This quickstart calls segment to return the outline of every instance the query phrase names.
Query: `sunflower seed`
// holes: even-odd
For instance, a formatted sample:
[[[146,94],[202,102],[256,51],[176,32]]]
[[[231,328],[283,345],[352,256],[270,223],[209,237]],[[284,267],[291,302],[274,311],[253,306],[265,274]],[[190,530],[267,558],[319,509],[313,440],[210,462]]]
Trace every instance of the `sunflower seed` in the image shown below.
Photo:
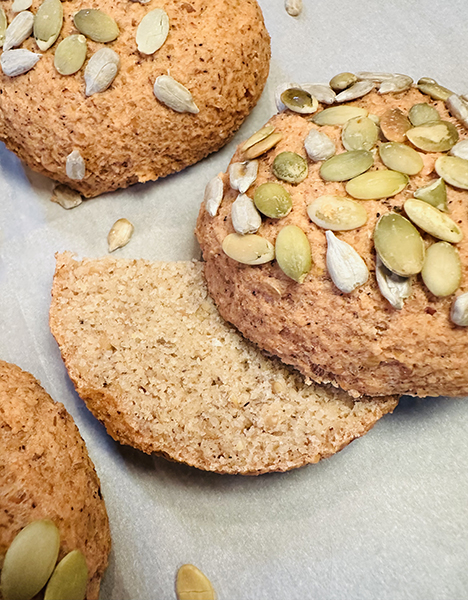
[[[367,80],[371,81],[375,83],[380,83],[394,79],[398,74],[393,73],[381,72],[369,72],[365,71],[356,73],[357,79],[360,80]]]
[[[391,271],[403,277],[407,277],[419,273],[422,269],[424,263],[425,251],[424,243],[418,231],[409,220],[396,213],[388,213],[379,218],[374,231],[374,243],[376,251],[385,266]]]
[[[219,207],[222,201],[223,197],[224,186],[223,181],[220,175],[218,175],[211,179],[206,186],[204,194],[204,200],[205,208],[211,217],[217,216],[216,215]]]
[[[22,12],[20,11],[28,10],[32,5],[32,0],[14,0],[12,5],[11,8],[12,12],[17,13]]]
[[[459,136],[457,129],[451,122],[445,121],[435,121],[411,129],[406,132],[407,137],[413,145],[427,152],[444,152],[450,150],[458,140]]]
[[[406,142],[406,132],[411,128],[411,124],[409,120],[400,109],[396,108],[387,110],[382,116],[380,120],[380,127],[385,137],[388,141],[401,142]]]
[[[275,90],[275,102],[278,112],[282,112],[287,109],[281,100],[281,96],[286,90],[291,89],[301,89],[300,85],[293,83],[282,83],[277,86]]]
[[[308,167],[306,159],[296,153],[287,151],[281,153],[276,156],[273,162],[272,169],[275,176],[280,179],[289,183],[297,184],[303,181],[308,176]]]
[[[36,43],[40,50],[45,51],[53,45],[59,36],[63,23],[63,9],[61,0],[44,0],[37,12],[34,21],[34,26],[33,30]]]
[[[44,600],[62,600],[65,598],[73,598],[77,600],[84,600],[86,595],[86,589],[88,581],[88,570],[86,560],[81,551],[77,550],[73,550],[66,555],[57,565],[50,579],[47,584],[44,595]]]
[[[427,202],[439,210],[447,212],[447,201],[446,186],[443,179],[439,178],[432,183],[416,190],[413,195],[418,199]]]
[[[3,51],[0,58],[0,63],[3,73],[8,76],[13,77],[23,74],[32,69],[41,57],[41,54],[36,54],[25,49],[15,49],[13,50]]]
[[[275,244],[275,254],[278,265],[286,275],[298,283],[303,283],[312,266],[312,261],[310,244],[306,235],[302,229],[295,225],[288,225],[280,230],[277,236]]]
[[[107,43],[116,39],[120,33],[117,24],[114,19],[99,9],[84,9],[77,12],[73,17],[73,21],[78,31],[95,42]]]
[[[435,169],[438,175],[443,178],[446,182],[455,187],[462,189],[468,189],[468,160],[453,156],[441,156],[436,160]]]
[[[373,171],[360,175],[349,181],[346,185],[346,192],[354,198],[362,200],[371,200],[382,199],[394,196],[399,193],[405,188],[409,181],[408,176],[402,173],[389,170],[381,170],[379,171]]]
[[[245,158],[249,160],[256,158],[260,156],[268,151],[274,147],[283,137],[282,133],[277,132],[269,135],[249,148],[245,153]]]
[[[190,113],[195,114],[199,113],[199,109],[193,99],[191,92],[185,87],[170,76],[166,75],[162,75],[157,78],[154,85],[154,93],[157,99],[168,107],[179,113],[187,112]]]
[[[256,132],[250,137],[245,141],[241,148],[241,152],[245,152],[250,148],[256,144],[262,141],[271,135],[275,130],[273,126],[267,125]]]
[[[322,163],[319,173],[322,178],[326,181],[344,181],[352,179],[368,170],[374,164],[374,157],[371,152],[363,150],[357,150],[342,153],[334,156]]]
[[[426,253],[426,257],[421,274],[423,280],[426,286],[433,295],[440,297],[444,297],[452,294],[459,288],[462,274],[460,257],[457,250],[449,243],[442,241],[434,244],[429,247]]]
[[[237,233],[232,233],[225,237],[222,244],[222,248],[225,254],[230,258],[241,263],[251,265],[260,265],[272,261],[275,256],[274,246],[266,239],[256,234],[241,235]]]
[[[57,71],[62,75],[70,75],[75,73],[80,70],[83,65],[86,58],[87,50],[87,42],[85,36],[78,34],[74,34],[63,39],[59,44],[56,49],[54,57],[54,65]]]
[[[178,570],[176,582],[176,588],[177,600],[191,600],[195,599],[204,600],[215,600],[216,595],[212,585],[208,578],[198,569],[193,565],[189,564],[185,564]]]
[[[327,160],[328,159],[335,155],[336,150],[335,143],[324,133],[315,129],[311,129],[304,142],[304,146],[308,156],[314,162]]]
[[[467,160],[468,160],[468,140],[466,139],[461,141],[460,141],[452,147],[449,153],[450,155]]]
[[[137,47],[140,52],[147,55],[153,54],[163,45],[167,38],[169,31],[169,19],[167,14],[162,8],[157,8],[146,14],[141,21],[137,29],[136,36]]]
[[[51,201],[56,203],[66,209],[71,209],[81,204],[82,202],[82,197],[80,193],[72,189],[67,186],[62,184],[59,184],[54,187],[52,198],[51,196]]]
[[[465,128],[468,128],[468,102],[461,97],[453,94],[446,100],[446,104],[451,114],[463,124]]]
[[[297,88],[290,88],[281,93],[281,101],[285,107],[294,112],[301,114],[311,114],[317,111],[318,105],[318,100],[305,90]]]
[[[415,127],[431,122],[437,121],[441,119],[440,115],[436,108],[426,103],[420,103],[411,107],[408,114],[409,119],[412,125]]]
[[[411,221],[424,231],[437,238],[447,242],[456,243],[460,242],[463,237],[463,233],[457,224],[446,214],[440,211],[428,203],[414,198],[410,198],[404,202],[404,210]]]
[[[323,110],[316,114],[311,120],[316,124],[322,126],[343,126],[349,119],[362,116],[367,116],[368,112],[366,109],[354,106],[349,106],[344,105],[340,106],[332,107]]]
[[[331,196],[326,195],[316,198],[307,208],[308,215],[312,222],[320,227],[334,231],[348,231],[360,227],[366,223],[368,217],[367,212],[362,204],[345,197]]]
[[[347,72],[342,73],[338,74],[331,79],[329,83],[330,87],[336,92],[340,92],[348,88],[353,85],[357,82],[357,77],[353,73]]]
[[[256,233],[262,224],[261,217],[254,204],[251,198],[245,194],[238,195],[231,208],[231,218],[233,227],[236,232],[242,235]]]
[[[411,278],[398,275],[389,270],[383,263],[378,254],[376,256],[376,270],[375,268],[376,279],[381,293],[395,309],[400,310],[403,308],[404,300],[411,295]]]
[[[7,28],[5,34],[5,39],[3,47],[3,50],[6,51],[16,47],[23,43],[32,33],[34,25],[34,15],[29,11],[22,11],[16,16]]]
[[[379,94],[393,93],[397,93],[402,92],[408,90],[411,86],[413,82],[412,78],[406,75],[396,74],[393,78],[383,81],[379,87]]]
[[[336,95],[334,91],[327,85],[323,84],[302,84],[300,87],[316,98],[320,103],[327,104],[333,104],[336,100]]]
[[[302,0],[285,0],[285,8],[287,12],[290,16],[295,16],[293,17],[299,16],[302,11]]]
[[[5,12],[3,8],[0,8],[0,48],[4,46],[3,45],[5,40],[5,34],[8,24],[7,25],[7,20]]]
[[[258,161],[254,160],[252,161],[248,161],[232,163],[229,168],[230,184],[233,189],[238,191],[243,195],[255,181],[258,173]]]
[[[125,218],[121,218],[116,221],[110,230],[107,237],[108,245],[108,249],[109,253],[114,251],[126,245],[130,240],[132,236],[134,231],[134,227],[132,223]]]
[[[280,184],[272,182],[267,182],[257,187],[254,196],[254,202],[257,209],[263,214],[268,217],[277,219],[285,217],[292,210],[292,200],[288,191]]]
[[[452,322],[459,326],[465,327],[468,326],[468,293],[464,293],[457,297],[453,303],[452,306],[450,315]]]
[[[356,99],[366,95],[375,88],[375,83],[368,81],[358,81],[352,86],[347,88],[341,92],[336,96],[336,102],[344,102]]]
[[[66,163],[66,170],[67,176],[71,179],[76,180],[80,180],[84,179],[85,175],[85,162],[79,151],[75,149],[67,156]]]
[[[423,93],[429,95],[432,99],[446,101],[453,93],[452,91],[436,83],[434,79],[428,78],[421,78],[417,84],[418,89]]]
[[[90,59],[85,69],[84,75],[86,86],[86,96],[88,96],[105,91],[112,83],[118,72],[120,64],[120,59],[117,53],[110,48],[104,47],[97,51]]]
[[[375,145],[377,141],[379,133],[378,127],[376,125],[369,117],[357,117],[346,122],[342,130],[342,142],[345,149],[349,151],[356,150],[371,150]]]
[[[424,165],[421,155],[414,149],[402,143],[394,142],[387,142],[379,146],[379,153],[382,161],[387,168],[396,171],[410,175],[415,175],[421,171]]]
[[[353,290],[362,285],[368,280],[369,272],[365,262],[352,246],[339,239],[330,231],[326,231],[327,246],[326,263],[328,271],[333,282],[338,289],[344,293],[351,293]]]

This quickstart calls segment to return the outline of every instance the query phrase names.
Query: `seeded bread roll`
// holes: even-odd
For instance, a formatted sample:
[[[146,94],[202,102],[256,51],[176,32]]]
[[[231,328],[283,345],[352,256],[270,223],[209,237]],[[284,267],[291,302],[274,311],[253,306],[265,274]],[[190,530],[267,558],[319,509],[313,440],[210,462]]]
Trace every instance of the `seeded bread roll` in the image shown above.
[[[311,120],[329,106],[320,104],[316,115],[300,115],[289,110],[273,117],[268,123],[283,137],[272,149],[258,157],[258,176],[246,193],[252,199],[260,185],[266,182],[280,183],[291,196],[293,209],[283,219],[262,218],[257,234],[275,245],[278,234],[285,226],[293,225],[302,229],[310,245],[313,265],[301,284],[283,272],[276,260],[255,266],[240,263],[228,257],[222,248],[223,240],[234,231],[231,209],[239,193],[230,187],[228,174],[223,175],[224,197],[216,216],[212,217],[202,204],[196,231],[206,262],[205,274],[209,291],[224,318],[235,325],[249,339],[318,382],[334,382],[355,397],[365,395],[407,394],[417,396],[465,396],[468,392],[468,371],[465,364],[468,347],[467,330],[451,321],[451,311],[455,299],[468,291],[468,191],[446,183],[447,207],[444,213],[422,201],[422,205],[452,219],[452,230],[460,229],[463,238],[447,245],[460,259],[460,286],[445,297],[434,296],[418,275],[409,276],[410,293],[398,310],[384,297],[376,281],[374,235],[376,224],[382,215],[395,214],[410,219],[403,205],[417,190],[437,181],[436,160],[447,152],[424,151],[410,143],[404,132],[398,141],[419,156],[421,171],[409,176],[403,190],[393,196],[363,201],[352,197],[347,181],[326,181],[319,173],[325,163],[323,158],[315,162],[308,157],[304,143],[311,131],[327,135],[338,156],[345,151],[342,141],[343,126],[317,125]],[[367,212],[367,223],[348,231],[335,231],[336,238],[350,245],[362,259],[369,272],[367,281],[359,283],[353,291],[340,290],[331,278],[331,269],[347,282],[357,276],[344,258],[327,266],[326,225],[319,226],[309,218],[307,209],[314,200],[324,195],[350,198]],[[409,128],[408,113],[414,105],[425,104],[433,108],[424,110],[450,123],[460,141],[468,138],[466,128],[451,115],[443,101],[435,100],[413,88],[401,93],[380,94],[375,90],[354,101],[334,105],[342,110],[358,106],[382,124],[370,153],[370,172],[392,170],[383,164],[378,151],[388,140],[397,137],[388,123],[388,111],[399,108]],[[273,171],[274,158],[287,151],[299,154],[309,170],[302,182],[292,184],[278,178]],[[440,241],[415,224],[425,250]],[[442,261],[435,274],[443,285],[452,276],[451,269]],[[392,244],[392,249],[406,260],[405,237]],[[240,145],[231,162],[245,161],[246,155]],[[326,146],[318,138],[311,145],[318,154]],[[323,210],[322,218],[337,219],[332,210]],[[468,160],[458,159],[463,167],[468,178]]]
[[[397,403],[395,397],[354,401],[345,393],[335,389],[306,382],[298,373],[274,359],[267,358],[222,320],[207,293],[203,278],[203,264],[194,262],[152,263],[142,260],[89,259],[77,262],[67,253],[58,256],[52,292],[50,315],[51,330],[59,345],[65,365],[78,393],[114,439],[149,453],[156,453],[201,469],[223,473],[254,475],[271,471],[283,471],[318,461],[335,453],[370,429],[381,416],[393,410]]]
[[[90,600],[98,600],[100,582],[107,565],[111,542],[107,515],[98,478],[83,441],[72,419],[61,403],[54,402],[33,376],[14,365],[0,361],[0,495],[1,499],[0,524],[0,571],[8,548],[20,530],[34,520],[45,519],[52,520],[60,531],[61,542],[58,561],[69,552],[78,548],[86,558],[89,575],[86,598]]]
[[[10,78],[0,71],[0,140],[32,169],[73,188],[90,197],[136,183],[157,179],[185,168],[226,144],[258,101],[269,71],[270,45],[260,9],[255,0],[167,0],[142,3],[129,0],[100,0],[91,4],[83,0],[63,1],[64,23],[56,43],[43,53],[36,65],[29,72]],[[66,36],[79,33],[73,24],[73,16],[79,9],[99,8],[116,20],[120,32],[116,40],[105,44],[87,40],[87,53],[85,65],[75,75],[60,75],[54,66],[54,55],[59,44]],[[91,56],[104,48],[115,51],[120,59],[119,71],[108,89],[86,97],[84,72]],[[136,31],[143,17],[156,8],[165,10],[169,19],[169,34],[161,48],[150,56],[137,50]],[[200,113],[177,112],[156,99],[153,88],[157,77],[168,74],[192,94]],[[84,159],[85,173],[83,179],[71,179],[66,170],[67,157],[73,152]],[[38,53],[38,48],[33,38],[29,38],[20,47]],[[15,14],[11,10],[12,0],[1,2],[10,22]],[[36,14],[41,2],[34,0],[30,11]]]

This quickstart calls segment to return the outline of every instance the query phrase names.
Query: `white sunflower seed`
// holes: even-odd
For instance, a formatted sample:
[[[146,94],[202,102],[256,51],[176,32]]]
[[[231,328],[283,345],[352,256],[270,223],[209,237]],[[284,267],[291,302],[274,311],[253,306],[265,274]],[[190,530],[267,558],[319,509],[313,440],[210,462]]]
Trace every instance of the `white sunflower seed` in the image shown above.
[[[66,163],[66,170],[67,176],[71,179],[76,180],[80,180],[84,179],[85,175],[85,162],[79,151],[75,149],[67,156]]]
[[[335,155],[336,151],[335,143],[324,133],[315,129],[311,129],[304,142],[304,146],[308,156],[313,161],[323,161],[328,159]]]
[[[54,187],[52,198],[51,196],[51,201],[56,203],[66,209],[71,209],[76,207],[82,203],[82,197],[80,193],[72,189],[67,186],[62,184],[59,184]]]
[[[453,94],[446,101],[447,107],[452,115],[456,118],[468,129],[468,102],[460,96]]]
[[[14,0],[14,1],[11,7],[12,12],[17,13],[22,12],[20,11],[28,10],[32,5],[32,0]]]
[[[395,309],[400,310],[403,308],[404,300],[411,295],[411,277],[403,277],[389,270],[382,262],[378,254],[376,256],[376,279],[381,293]]]
[[[136,39],[138,50],[142,53],[148,55],[154,54],[166,41],[169,31],[169,19],[167,14],[162,8],[156,8],[145,15],[138,26],[136,34]]]
[[[6,16],[5,12],[3,8],[0,8],[0,48],[4,46],[3,45],[5,40],[5,33],[8,25]]]
[[[366,80],[371,81],[375,83],[381,83],[385,81],[391,80],[398,75],[394,73],[382,72],[370,72],[365,71],[356,73],[358,80]]]
[[[369,272],[364,261],[358,253],[350,245],[343,241],[338,239],[331,231],[326,231],[327,247],[326,262],[328,271],[333,282],[338,289],[345,293],[349,293],[367,281],[369,276]]]
[[[86,85],[86,96],[88,96],[105,91],[111,85],[117,74],[120,64],[120,59],[117,53],[110,48],[104,47],[97,51],[90,59],[86,67],[84,76]]]
[[[133,234],[134,230],[134,226],[130,221],[125,218],[121,218],[116,221],[109,232],[107,240],[108,240],[108,251],[111,252],[126,245],[130,240]]]
[[[408,76],[398,74],[392,78],[382,82],[379,88],[379,94],[384,94],[392,92],[396,93],[408,90],[411,86],[413,82],[412,78]]]
[[[465,160],[468,160],[468,139],[467,139],[460,141],[452,147],[448,154],[461,158]]]
[[[210,180],[205,189],[204,196],[204,200],[205,208],[211,217],[217,216],[216,215],[219,207],[221,203],[223,198],[223,194],[224,186],[222,178],[218,175]]]
[[[450,316],[453,323],[459,326],[465,327],[468,326],[468,292],[462,294],[455,299],[452,306]]]
[[[366,95],[375,88],[375,84],[371,81],[358,81],[357,83],[337,94],[336,98],[336,102],[344,102],[356,99]]]
[[[23,43],[32,33],[34,25],[34,15],[29,11],[22,11],[16,16],[7,28],[5,34],[5,39],[3,47],[4,51],[6,51],[16,47]]]
[[[231,212],[231,217],[233,226],[236,232],[242,235],[256,233],[261,225],[261,217],[254,204],[251,198],[245,194],[240,194],[232,205]]]
[[[318,100],[318,102],[325,104],[333,104],[336,100],[336,93],[328,85],[324,84],[302,84],[300,87]]]
[[[285,0],[285,8],[287,12],[290,16],[299,16],[302,11],[303,5],[302,0]]]
[[[0,58],[0,63],[3,73],[8,76],[13,77],[23,74],[32,69],[41,57],[42,56],[25,49],[15,49],[13,50],[3,51],[3,52]]]
[[[61,0],[44,0],[37,12],[34,21],[34,36],[37,44],[41,51],[45,51],[53,45],[59,36],[63,23],[63,9]]]
[[[166,75],[162,75],[157,78],[154,85],[154,94],[158,100],[170,108],[180,113],[187,112],[194,114],[199,113],[199,109],[193,99],[191,92],[185,87],[170,76]]]
[[[286,90],[291,89],[302,89],[301,86],[295,83],[282,83],[277,86],[275,92],[275,102],[278,112],[282,112],[286,110],[286,107],[281,100],[281,96]]]
[[[258,160],[249,161],[232,163],[229,168],[230,184],[233,189],[238,191],[243,195],[255,181],[258,173]]]

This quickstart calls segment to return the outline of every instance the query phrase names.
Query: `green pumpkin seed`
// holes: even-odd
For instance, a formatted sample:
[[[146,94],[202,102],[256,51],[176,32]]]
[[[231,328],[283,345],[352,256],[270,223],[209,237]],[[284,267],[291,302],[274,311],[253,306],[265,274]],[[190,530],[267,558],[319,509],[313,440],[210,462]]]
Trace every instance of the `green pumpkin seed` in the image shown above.
[[[32,522],[19,532],[11,544],[5,556],[0,583],[0,590],[5,600],[30,600],[44,587],[53,571],[56,563],[60,544],[60,534],[55,524],[49,520],[38,520]]]
[[[3,8],[0,8],[0,48],[4,46],[3,45],[5,40],[5,35],[8,24],[5,12]]]
[[[77,12],[74,16],[73,21],[78,31],[90,39],[96,42],[106,43],[115,40],[120,33],[117,24],[114,19],[99,9],[84,9]]]
[[[80,34],[76,34],[64,38],[57,47],[54,58],[54,65],[57,71],[62,75],[70,75],[75,73],[80,70],[83,65],[86,58],[87,50],[87,44],[85,36]]]
[[[444,179],[446,183],[448,183],[453,186],[462,189],[468,189],[468,160],[453,156],[440,156],[435,163],[435,169],[438,175]]]
[[[419,153],[405,144],[396,142],[389,142],[380,145],[379,152],[381,159],[385,166],[392,170],[407,174],[408,175],[415,175],[421,171],[424,165],[423,161]]]
[[[452,123],[445,121],[435,121],[411,129],[407,131],[406,136],[414,146],[428,152],[444,152],[449,150],[455,145],[458,140],[459,136],[457,129]]]
[[[309,272],[312,265],[311,250],[309,241],[305,233],[298,227],[294,225],[288,225],[280,230],[276,238],[275,249],[276,259],[281,270],[289,277],[298,283],[302,283]]]
[[[420,200],[425,201],[439,210],[447,212],[447,201],[446,186],[443,179],[439,178],[432,183],[419,189],[414,192],[414,197]]]
[[[51,47],[57,39],[62,28],[63,22],[63,13],[62,2],[59,0],[44,0],[37,12],[34,21],[34,27],[33,31],[36,42],[39,48],[44,51]]]
[[[409,120],[400,109],[396,108],[387,110],[382,116],[380,120],[380,127],[383,134],[388,141],[401,142],[406,141],[406,132],[411,128],[411,124]]]
[[[181,566],[177,573],[176,588],[177,600],[215,600],[216,595],[212,585],[208,578],[198,568],[191,564],[186,564]]]
[[[312,222],[322,228],[334,231],[348,231],[360,227],[366,223],[368,217],[367,212],[363,205],[348,198],[344,197],[330,196],[327,195],[318,197],[308,206],[307,211],[308,215]]]
[[[355,74],[348,72],[344,72],[339,74],[338,74],[331,79],[329,83],[330,87],[336,92],[339,92],[348,88],[359,80]]]
[[[412,223],[400,215],[395,213],[387,213],[380,218],[376,225],[374,232],[374,243],[376,251],[385,266],[394,273],[403,277],[407,277],[419,273],[422,269],[424,263],[425,249],[423,241],[419,233]]]
[[[408,116],[411,123],[414,127],[418,127],[427,123],[437,121],[441,119],[439,113],[436,108],[426,103],[421,103],[413,106],[409,111]]]
[[[341,106],[331,107],[323,110],[316,114],[312,119],[314,123],[320,126],[343,126],[349,119],[357,117],[364,117],[368,115],[368,111],[366,109],[354,106],[347,106],[343,105]]]
[[[288,109],[294,112],[302,114],[311,114],[317,111],[318,105],[318,100],[308,92],[302,89],[294,88],[290,88],[281,93],[281,100]]]
[[[365,172],[373,165],[374,159],[372,152],[364,150],[357,150],[342,153],[334,156],[322,163],[320,170],[320,176],[326,181],[346,181],[355,177]]]
[[[140,23],[137,29],[136,36],[136,41],[138,49],[141,53],[148,55],[154,54],[166,41],[169,31],[169,19],[167,14],[162,8],[157,8],[145,14]]]
[[[272,168],[274,175],[278,178],[289,183],[297,184],[303,181],[308,176],[308,167],[306,159],[296,153],[287,151],[279,154],[275,157]]]
[[[434,79],[423,77],[418,81],[417,86],[420,91],[430,96],[432,99],[446,101],[454,93],[448,89],[436,83]]]
[[[80,550],[73,550],[64,557],[56,567],[47,585],[44,596],[44,600],[62,600],[66,599],[81,600],[85,599],[88,577],[88,570],[85,557]]]
[[[256,188],[254,196],[254,202],[257,209],[266,216],[272,218],[283,218],[292,210],[292,200],[289,193],[281,184],[269,182],[260,185]]]
[[[236,233],[232,233],[225,237],[222,244],[222,248],[226,255],[237,262],[250,265],[260,265],[272,261],[275,256],[274,246],[267,240],[259,235],[255,234],[249,234],[243,235]]]
[[[468,326],[468,293],[463,293],[456,298],[452,305],[451,311],[450,315],[452,322],[459,326],[466,327]]]
[[[357,117],[347,121],[343,127],[342,132],[342,142],[345,149],[349,151],[356,150],[371,150],[375,145],[377,141],[379,132],[378,128],[371,118],[367,117]]]
[[[404,209],[410,220],[424,231],[437,238],[447,242],[456,243],[460,242],[463,237],[463,233],[459,227],[449,216],[426,202],[413,198],[409,198],[404,204]]]
[[[365,173],[349,181],[346,185],[346,192],[354,198],[362,200],[371,200],[382,199],[394,196],[399,193],[405,188],[409,181],[408,176],[400,172],[388,170],[381,170]]]
[[[245,157],[247,160],[251,160],[260,156],[268,151],[274,147],[283,137],[282,133],[272,133],[267,136],[258,142],[248,148],[245,153]]]
[[[246,152],[250,148],[256,144],[262,141],[272,134],[276,130],[272,125],[267,125],[256,132],[245,141],[241,148],[242,152]]]
[[[429,247],[426,253],[426,257],[421,274],[423,280],[426,286],[433,295],[440,297],[444,297],[452,294],[459,288],[462,274],[460,257],[457,250],[449,243],[443,241],[434,244]]]

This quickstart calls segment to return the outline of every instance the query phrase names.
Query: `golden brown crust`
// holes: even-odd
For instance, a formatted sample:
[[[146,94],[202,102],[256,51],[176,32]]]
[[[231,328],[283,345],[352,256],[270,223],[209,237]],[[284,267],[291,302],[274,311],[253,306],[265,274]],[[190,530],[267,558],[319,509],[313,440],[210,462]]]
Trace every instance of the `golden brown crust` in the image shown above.
[[[226,144],[258,101],[268,74],[270,54],[269,38],[256,0],[192,0],[188,2],[173,0],[143,4],[129,0],[102,0],[92,3],[81,0],[64,0],[64,27],[55,45],[45,52],[35,67],[26,74],[11,78],[0,72],[0,139],[34,170],[77,189],[87,197],[168,175],[196,162]],[[55,49],[63,37],[76,32],[72,24],[72,16],[79,8],[100,8],[115,18],[121,31],[117,40],[105,45],[118,53],[121,61],[120,70],[110,89],[86,98],[84,92],[84,69],[71,76],[59,76],[53,65]],[[163,47],[152,56],[141,55],[136,48],[135,33],[141,18],[154,8],[165,8],[170,20],[170,33]],[[177,113],[158,102],[152,91],[157,76],[169,74],[190,90],[200,110],[200,114]],[[79,150],[86,162],[86,178],[82,181],[72,181],[66,176],[65,163],[67,155],[75,149]],[[88,40],[88,58],[104,45]],[[38,52],[34,40],[30,39],[21,46]],[[10,21],[12,1],[2,2]],[[34,0],[31,11],[36,12],[41,0]]]
[[[419,396],[437,395],[462,396],[468,392],[468,372],[466,368],[467,332],[449,321],[450,307],[454,297],[438,298],[432,295],[418,278],[414,281],[412,294],[401,311],[395,310],[380,294],[375,279],[375,258],[372,239],[374,226],[380,215],[392,210],[400,211],[403,203],[417,189],[435,180],[434,164],[438,154],[423,154],[424,167],[403,192],[388,200],[362,202],[368,213],[368,223],[357,230],[339,233],[338,237],[352,245],[364,259],[371,273],[368,282],[350,294],[341,293],[333,284],[327,272],[325,263],[326,245],[324,230],[310,222],[306,209],[313,199],[323,194],[346,195],[343,184],[324,183],[318,173],[321,163],[309,163],[309,176],[297,186],[284,184],[293,198],[293,210],[286,218],[279,220],[265,219],[259,233],[274,243],[279,228],[289,224],[297,224],[306,232],[311,244],[314,264],[311,273],[302,285],[297,284],[283,274],[275,262],[253,267],[242,265],[228,258],[220,248],[224,237],[233,231],[230,215],[231,205],[238,194],[229,188],[229,181],[225,175],[225,196],[217,216],[213,218],[201,207],[196,231],[206,262],[205,273],[209,290],[224,318],[236,325],[247,338],[319,382],[335,382],[353,395],[407,394]],[[319,128],[306,118],[288,112],[275,116],[270,122],[285,136],[276,147],[260,159],[259,178],[247,193],[252,197],[257,185],[275,178],[271,171],[272,161],[281,152],[289,149],[306,157],[303,142],[310,129]],[[461,138],[467,138],[466,131],[449,114],[442,102],[434,102],[414,88],[405,93],[382,96],[374,92],[352,103],[368,109],[370,113],[380,114],[397,105],[406,111],[415,104],[423,101],[436,106],[443,119],[451,121],[457,126]],[[450,216],[462,227],[464,238],[457,246],[463,266],[462,282],[459,293],[468,291],[468,220],[466,214],[468,192],[447,186]],[[339,152],[344,151],[340,139],[341,127],[321,127],[335,141]],[[239,149],[232,160],[242,160]],[[376,168],[383,168],[377,154]],[[431,237],[424,235],[427,244]],[[275,287],[281,292],[271,293]]]
[[[52,520],[60,530],[61,540],[59,559],[72,550],[80,549],[86,558],[89,572],[89,579],[86,596],[88,600],[98,600],[100,582],[107,565],[111,542],[107,514],[101,494],[99,480],[78,429],[62,404],[54,402],[33,376],[14,365],[0,361],[0,495],[2,499],[0,515],[0,569],[7,549],[18,532],[33,520],[46,518]]]

